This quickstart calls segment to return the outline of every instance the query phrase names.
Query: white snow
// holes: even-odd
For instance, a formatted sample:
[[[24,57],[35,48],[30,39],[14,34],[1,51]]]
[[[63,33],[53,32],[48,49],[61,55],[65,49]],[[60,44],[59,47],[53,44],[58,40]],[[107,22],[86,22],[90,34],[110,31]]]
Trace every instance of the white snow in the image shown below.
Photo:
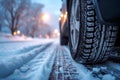
[[[49,52],[44,52],[40,53],[39,51],[39,54],[36,54],[33,52],[32,51],[33,55],[37,55],[36,57],[34,56],[35,57],[31,60],[32,56],[31,55],[31,59],[30,56],[26,56],[26,58],[22,60],[24,60],[24,61],[28,59],[29,59],[32,61],[29,61],[29,62],[25,64],[25,61],[24,64],[19,70],[19,68],[15,69],[14,73],[11,75],[5,78],[1,78],[1,80],[19,80],[17,79],[22,80],[47,80],[49,79],[49,75],[52,69],[53,64],[55,56],[55,54],[53,54],[54,49],[51,50],[51,48],[55,48],[53,47],[49,48],[48,50],[45,50]],[[19,63],[21,67],[21,64],[23,64],[21,60],[17,60],[15,61],[20,61]],[[13,63],[15,62],[13,61],[9,61]],[[11,66],[10,70],[11,70],[13,66]],[[17,64],[16,67],[18,66]],[[28,55],[30,55],[29,53]],[[7,62],[6,64],[8,64]],[[8,71],[7,69],[6,71]]]
[[[9,56],[13,55],[17,53],[18,54],[20,54],[26,51],[30,50],[35,47],[39,46],[43,44],[46,44],[51,42],[58,41],[58,39],[37,39],[39,38],[30,39],[26,38],[28,37],[24,38],[19,36],[17,39],[16,37],[9,34],[0,33],[0,58],[7,55],[8,56],[9,54]]]
[[[17,41],[15,42],[21,41],[19,42],[26,41],[38,41],[42,43],[46,43],[52,41],[59,41],[59,39],[57,38],[52,38],[54,39],[50,38],[52,39],[40,38],[36,38],[26,37],[25,35],[17,36],[19,35],[13,36],[10,34],[8,34],[0,32],[0,44],[2,42],[6,42]]]
[[[102,80],[115,80],[115,77],[109,74],[107,74],[103,76]]]
[[[7,34],[2,32],[0,32],[0,42],[7,41],[19,41],[32,40],[32,38],[24,36],[25,35],[19,36],[12,36],[11,34]]]
[[[101,70],[107,70],[107,67],[100,67]]]
[[[100,70],[100,68],[95,68],[97,67],[93,68],[92,72],[93,70],[93,73],[98,73]]]
[[[48,44],[52,43],[53,42],[57,43],[58,40],[56,39],[27,39],[19,37],[16,38],[16,36],[12,36],[8,34],[0,34],[0,80],[14,80],[12,79],[19,80],[17,79],[24,80],[39,80],[41,78],[42,80],[43,76],[44,76],[43,73],[47,76],[43,78],[48,79],[50,72],[52,68],[53,63],[55,55],[55,54],[52,53],[54,49],[51,47],[50,49],[52,48],[52,52],[51,50],[49,50],[45,53],[41,53],[42,49],[47,48]],[[28,72],[30,73],[28,75],[27,71]],[[27,74],[23,74],[23,73],[27,73]],[[51,57],[51,62],[50,60]],[[37,74],[39,75],[34,75]],[[45,56],[42,56],[43,55]],[[24,76],[25,75],[27,76]]]
[[[21,66],[29,61],[37,55],[40,50],[40,48],[38,48],[36,49],[24,54],[19,54],[18,56],[18,54],[8,57],[10,56],[3,57],[5,58],[0,59],[0,78],[3,77],[5,77],[9,75],[9,74],[13,74],[11,73],[15,71],[14,70],[21,67]]]

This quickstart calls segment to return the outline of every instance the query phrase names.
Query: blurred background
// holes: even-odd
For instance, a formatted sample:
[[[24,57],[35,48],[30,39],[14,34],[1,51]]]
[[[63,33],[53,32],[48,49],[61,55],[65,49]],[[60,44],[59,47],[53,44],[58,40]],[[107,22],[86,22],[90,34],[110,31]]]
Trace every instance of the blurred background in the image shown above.
[[[0,35],[6,35],[6,33],[8,37],[11,36],[27,37],[32,38],[58,38],[60,34],[59,31],[59,19],[61,4],[62,4],[61,0],[0,0]]]

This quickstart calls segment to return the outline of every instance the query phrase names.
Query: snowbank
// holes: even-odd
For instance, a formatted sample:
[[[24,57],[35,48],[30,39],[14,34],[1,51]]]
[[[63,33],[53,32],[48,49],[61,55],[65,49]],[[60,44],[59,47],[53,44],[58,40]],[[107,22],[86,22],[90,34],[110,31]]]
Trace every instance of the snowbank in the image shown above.
[[[18,35],[14,36],[10,35],[12,34],[1,33],[0,31],[0,42],[7,41],[19,41],[32,40],[32,38],[24,36],[25,35],[20,36],[16,36]]]
[[[22,80],[48,80],[49,78],[50,72],[51,72],[55,57],[55,56],[54,52],[53,54],[54,50],[53,48],[55,47],[52,47],[50,48],[46,50],[44,51],[46,52],[41,52],[31,60],[27,63],[23,65],[23,66],[18,69],[15,70],[13,74],[5,78],[1,78],[1,80],[19,80],[17,79]],[[51,49],[52,48],[52,51]]]
[[[60,38],[53,38],[49,39],[43,38],[35,38],[27,37],[24,35],[19,36],[15,35],[17,36],[12,36],[11,34],[1,33],[0,31],[0,42],[4,42],[13,41],[39,41],[43,43],[54,41],[57,41],[58,43],[59,39]]]
[[[107,74],[103,76],[102,80],[116,80],[115,77],[109,74]]]
[[[6,77],[7,76],[13,73],[15,69],[19,68],[24,64],[31,60],[33,58],[40,52],[41,48],[37,48],[29,52],[24,54],[18,55],[8,57],[4,57],[6,58],[0,60],[0,78]]]

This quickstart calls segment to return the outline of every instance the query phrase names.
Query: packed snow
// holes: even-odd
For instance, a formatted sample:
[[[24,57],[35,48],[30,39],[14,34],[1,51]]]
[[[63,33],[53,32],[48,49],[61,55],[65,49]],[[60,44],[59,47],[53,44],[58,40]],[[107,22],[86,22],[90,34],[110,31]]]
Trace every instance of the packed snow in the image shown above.
[[[29,55],[24,58],[25,59],[20,58],[19,60],[15,60],[19,62],[19,64],[18,66],[18,63],[17,62],[16,68],[12,74],[12,75],[9,76],[3,79],[0,80],[43,80],[41,79],[46,80],[48,80],[49,76],[49,75],[51,71],[55,56],[55,54],[53,54],[53,51],[54,49],[50,51],[50,47],[48,50],[45,51],[49,51],[49,53],[47,52],[41,52],[41,54],[39,50],[38,49],[38,54],[36,54],[33,52],[32,51],[33,55],[29,54],[26,55]],[[11,61],[13,62],[12,64],[14,63],[15,66],[15,61]],[[18,68],[19,65],[22,67],[20,67]],[[13,67],[12,65],[11,68]],[[6,64],[8,64],[7,62]],[[35,56],[36,55],[38,56]],[[31,59],[32,58],[34,59]],[[32,61],[29,61],[30,60]],[[29,63],[26,63],[27,62]],[[23,64],[25,65],[22,65]]]
[[[109,74],[107,74],[103,76],[102,80],[116,80],[115,77]]]
[[[9,34],[0,33],[0,57],[3,56],[1,57],[8,55],[10,56],[15,54],[17,54],[15,53],[20,54],[24,52],[32,49],[33,48],[40,46],[40,45],[49,43],[54,41],[58,39],[41,39],[35,38],[31,39],[33,38],[30,39],[26,37],[26,38],[19,36],[16,38],[16,36],[13,36]]]
[[[10,56],[7,56],[5,57],[0,60],[0,77],[5,77],[11,74],[15,69],[19,68],[24,64],[26,63],[37,55],[40,50],[39,51],[39,47],[37,50],[33,50],[27,53],[21,54],[20,55],[18,54],[8,57]]]
[[[13,78],[17,79],[17,80],[20,78],[15,78],[15,76],[11,76],[13,77],[11,78],[10,74],[11,75],[12,74],[14,75],[15,73],[17,77],[16,71],[18,73],[19,71],[23,73],[29,70],[29,66],[24,64],[28,64],[34,66],[31,68],[35,68],[38,67],[38,68],[35,72],[31,73],[34,74],[39,70],[40,71],[42,71],[43,67],[48,68],[46,67],[52,68],[53,60],[54,60],[53,56],[54,57],[52,54],[54,53],[48,54],[46,52],[46,56],[45,53],[39,53],[44,49],[46,48],[54,41],[56,40],[52,39],[32,39],[30,40],[19,37],[17,38],[14,36],[3,34],[1,34],[0,37],[0,80],[13,80]],[[45,63],[49,63],[48,62],[51,57],[53,59],[51,63],[52,64],[48,64],[52,66],[50,66],[45,66]],[[43,55],[44,55],[45,58],[44,59],[44,63],[43,61],[40,68],[40,60],[41,59],[42,62],[43,60],[42,59],[44,58],[41,58],[39,57]],[[35,67],[33,64],[34,62],[37,64]],[[43,72],[38,72],[42,75]],[[35,76],[33,77],[37,80],[38,80],[40,79],[36,79]],[[47,72],[46,74],[48,74],[48,69]],[[38,64],[35,62],[39,62]],[[31,78],[31,80],[35,80],[33,79]],[[49,72],[50,74],[50,69]],[[50,75],[45,75],[48,76]],[[44,77],[47,78],[49,77]],[[8,76],[9,76],[10,76],[9,78]],[[28,80],[30,80],[29,78]]]

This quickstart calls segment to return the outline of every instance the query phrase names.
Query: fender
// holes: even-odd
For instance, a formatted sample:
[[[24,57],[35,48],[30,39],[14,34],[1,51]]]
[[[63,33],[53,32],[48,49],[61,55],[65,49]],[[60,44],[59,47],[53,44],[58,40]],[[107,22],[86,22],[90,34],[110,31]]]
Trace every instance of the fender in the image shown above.
[[[96,14],[98,18],[98,21],[101,23],[115,25],[120,25],[120,0],[93,0],[93,1],[95,8],[97,14]]]

